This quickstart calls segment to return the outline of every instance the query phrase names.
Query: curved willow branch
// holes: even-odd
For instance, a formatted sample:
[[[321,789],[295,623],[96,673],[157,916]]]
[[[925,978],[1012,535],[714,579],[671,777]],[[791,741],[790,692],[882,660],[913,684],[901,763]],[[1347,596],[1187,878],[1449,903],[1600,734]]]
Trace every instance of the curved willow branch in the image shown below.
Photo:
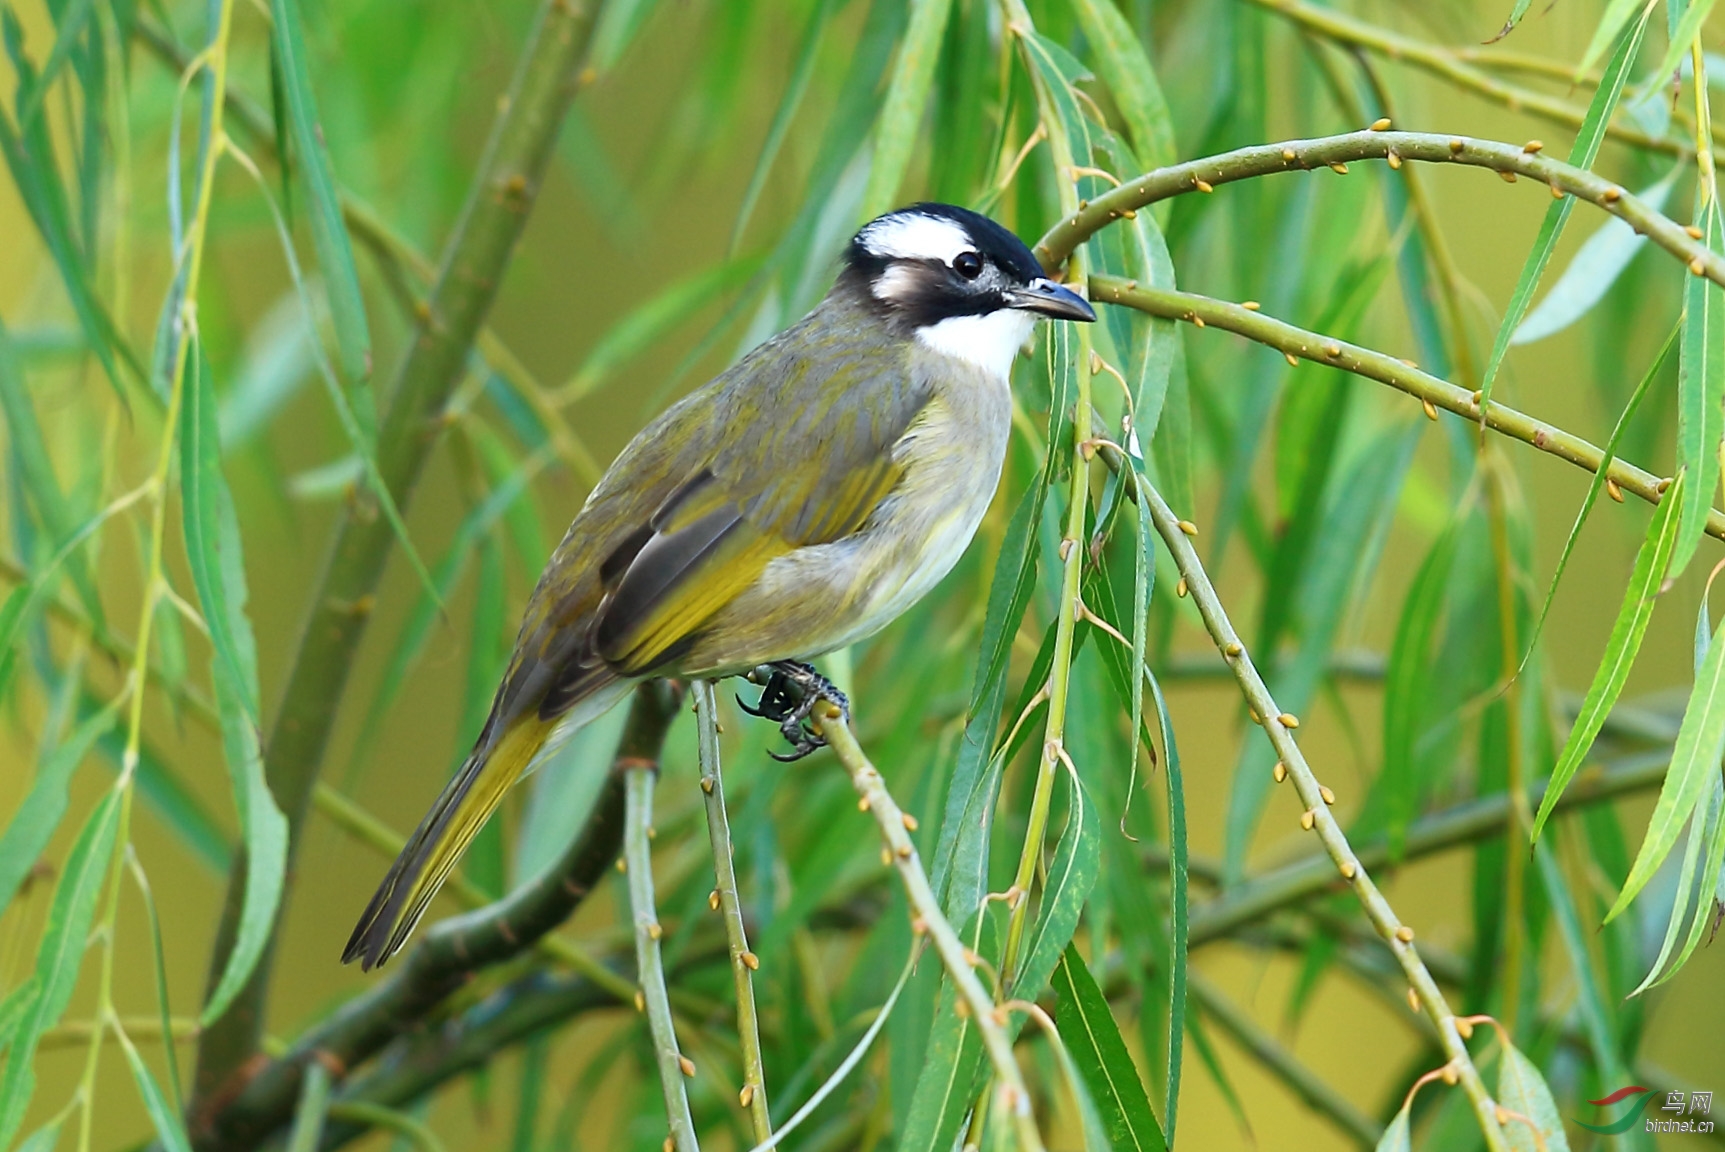
[[[1257,145],[1154,170],[1106,192],[1054,226],[1035,247],[1036,254],[1047,269],[1063,264],[1076,246],[1125,213],[1188,191],[1205,191],[1233,181],[1278,173],[1328,168],[1345,173],[1347,162],[1371,159],[1451,163],[1491,169],[1507,176],[1524,176],[1548,185],[1554,195],[1571,194],[1619,217],[1685,263],[1692,272],[1725,286],[1725,256],[1713,252],[1681,226],[1609,179],[1517,145],[1446,134],[1366,130],[1334,136]]]
[[[1112,277],[1094,276],[1088,281],[1091,300],[1131,307],[1150,314],[1229,331],[1278,350],[1293,359],[1307,359],[1383,383],[1438,408],[1442,408],[1588,470],[1596,473],[1605,457],[1603,451],[1589,441],[1493,400],[1482,417],[1475,394],[1386,354],[1294,326],[1254,309],[1192,293],[1146,287]],[[1656,505],[1669,482],[1621,459],[1613,457],[1606,475],[1619,489]],[[1713,509],[1707,517],[1706,532],[1725,541],[1725,514]]]
[[[907,820],[885,786],[883,778],[864,753],[834,702],[819,700],[814,714],[821,717],[819,734],[825,738],[874,819],[884,840],[883,857],[897,870],[913,914],[915,931],[929,935],[948,975],[977,1028],[994,1071],[1005,1114],[1011,1116],[1021,1152],[1042,1152],[1043,1147],[1032,1110],[1032,1102],[1013,1052],[1013,1047],[992,998],[975,974],[965,946],[943,914],[909,836]]]
[[[1298,719],[1280,711],[1241,643],[1178,518],[1148,482],[1141,482],[1142,502],[1190,592],[1208,631],[1233,671],[1244,696],[1270,740],[1305,809],[1301,817],[1301,827],[1317,834],[1333,866],[1354,892],[1371,923],[1391,951],[1437,1032],[1440,1045],[1471,1103],[1491,1152],[1507,1152],[1508,1146],[1494,1104],[1457,1028],[1456,1018],[1413,943],[1414,931],[1401,921],[1372,880],[1330,810],[1335,794],[1320,784],[1291,733]]]

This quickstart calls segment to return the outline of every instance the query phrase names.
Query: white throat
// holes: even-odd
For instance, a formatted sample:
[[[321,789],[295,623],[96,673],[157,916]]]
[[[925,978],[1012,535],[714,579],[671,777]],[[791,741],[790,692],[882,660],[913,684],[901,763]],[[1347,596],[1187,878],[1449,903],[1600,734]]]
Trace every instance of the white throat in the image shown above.
[[[915,338],[930,349],[972,365],[1004,383],[1008,381],[1014,359],[1030,334],[1037,318],[1033,313],[1015,309],[1003,308],[986,314],[951,317],[918,329]]]

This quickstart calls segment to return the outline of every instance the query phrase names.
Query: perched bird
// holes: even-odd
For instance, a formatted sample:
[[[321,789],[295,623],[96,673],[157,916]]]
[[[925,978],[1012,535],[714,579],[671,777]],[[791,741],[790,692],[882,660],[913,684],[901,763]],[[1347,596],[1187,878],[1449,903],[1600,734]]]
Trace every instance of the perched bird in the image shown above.
[[[762,703],[801,754],[816,745],[799,725],[826,683],[802,662],[868,637],[908,609],[950,570],[968,545],[996,489],[1009,437],[1011,365],[1039,316],[1092,322],[1096,315],[1083,297],[1052,281],[1020,239],[984,215],[944,204],[919,204],[878,217],[849,243],[835,285],[814,311],[652,421],[611,464],[549,560],[529,603],[505,674],[473,751],[416,829],[359,920],[342,957],[369,970],[399,951],[457,860],[512,784],[568,736],[612,707],[634,683],[646,677],[731,675],[772,664],[777,670]]]

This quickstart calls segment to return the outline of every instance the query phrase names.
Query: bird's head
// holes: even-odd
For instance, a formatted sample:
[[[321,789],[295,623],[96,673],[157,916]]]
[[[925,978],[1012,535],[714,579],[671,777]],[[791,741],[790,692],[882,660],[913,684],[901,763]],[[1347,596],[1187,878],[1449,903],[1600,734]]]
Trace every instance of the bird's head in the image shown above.
[[[900,334],[911,336],[932,348],[977,365],[1004,379],[1014,358],[1038,316],[1089,322],[1097,317],[1085,298],[1048,278],[1034,255],[1017,236],[986,216],[951,205],[924,202],[883,215],[861,228],[845,253],[846,271],[842,280]]]

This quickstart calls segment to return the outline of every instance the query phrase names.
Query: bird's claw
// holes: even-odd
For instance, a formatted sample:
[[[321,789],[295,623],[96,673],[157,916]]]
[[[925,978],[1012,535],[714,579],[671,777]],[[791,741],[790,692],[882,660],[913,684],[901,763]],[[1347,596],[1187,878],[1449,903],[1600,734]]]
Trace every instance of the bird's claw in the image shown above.
[[[775,759],[787,763],[799,760],[825,746],[826,742],[818,733],[810,715],[819,699],[827,699],[838,705],[844,722],[849,722],[849,700],[825,677],[808,664],[792,661],[782,661],[755,669],[748,674],[750,681],[762,685],[762,692],[756,704],[751,706],[738,697],[739,706],[748,714],[777,722],[783,736],[793,748],[789,754],[767,753]]]

